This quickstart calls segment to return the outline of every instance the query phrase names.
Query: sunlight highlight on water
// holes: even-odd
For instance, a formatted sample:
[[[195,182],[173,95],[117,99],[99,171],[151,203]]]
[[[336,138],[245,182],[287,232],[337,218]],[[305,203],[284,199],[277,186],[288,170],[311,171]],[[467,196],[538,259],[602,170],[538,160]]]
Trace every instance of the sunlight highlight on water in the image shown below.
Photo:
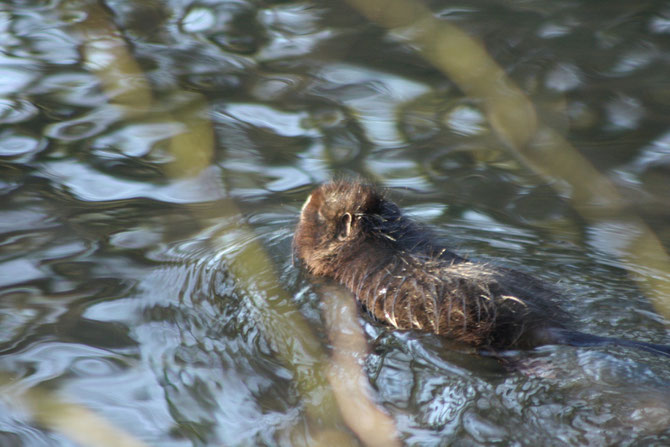
[[[578,328],[597,334],[668,344],[668,323],[627,274],[645,274],[670,284],[667,273],[625,258],[641,233],[628,217],[639,214],[667,248],[670,237],[670,136],[668,66],[670,11],[665,3],[612,1],[604,8],[585,1],[476,2],[468,6],[431,4],[432,17],[475,38],[533,105],[539,120],[580,151],[621,193],[625,215],[616,214],[603,199],[587,203],[600,220],[586,221],[572,207],[575,191],[557,179],[542,176],[507,151],[517,140],[501,133],[484,97],[478,97],[423,56],[413,38],[422,26],[386,29],[346,3],[218,1],[196,2],[133,2],[120,0],[90,3],[6,1],[0,9],[0,395],[0,445],[75,445],[77,431],[36,414],[27,403],[35,393],[53,404],[93,414],[139,443],[164,446],[218,445],[338,445],[361,440],[342,419],[322,370],[333,365],[320,283],[293,265],[291,239],[301,206],[312,187],[333,177],[359,177],[380,184],[414,219],[428,224],[462,255],[519,269],[557,286]],[[670,445],[668,361],[634,349],[545,347],[530,353],[510,353],[508,359],[519,362],[511,372],[494,359],[429,335],[394,332],[361,317],[369,351],[354,356],[375,394],[371,402],[389,416],[405,445],[558,445]],[[489,91],[503,98],[519,93],[505,85]]]

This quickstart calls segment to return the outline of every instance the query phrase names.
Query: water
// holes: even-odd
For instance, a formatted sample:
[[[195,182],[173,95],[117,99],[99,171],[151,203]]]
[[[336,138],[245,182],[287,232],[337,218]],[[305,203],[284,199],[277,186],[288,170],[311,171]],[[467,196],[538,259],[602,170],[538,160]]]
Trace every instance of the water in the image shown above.
[[[629,209],[597,219],[585,217],[570,206],[574,191],[538,174],[509,152],[488,120],[482,100],[469,96],[417,53],[400,31],[387,32],[342,3],[93,1],[5,2],[0,7],[0,383],[0,446],[76,445],[88,430],[55,423],[47,403],[51,399],[80,410],[148,445],[310,445],[338,433],[353,439],[331,402],[330,387],[321,375],[330,345],[322,311],[323,291],[291,265],[290,240],[300,207],[311,188],[335,175],[359,175],[387,187],[412,217],[430,224],[464,256],[501,262],[558,284],[565,293],[566,308],[586,332],[670,344],[669,323],[653,309],[653,297],[626,272],[653,272],[660,285],[669,275],[625,254],[639,227],[629,217],[638,214],[666,247],[670,244],[670,136],[670,60],[670,9],[665,2],[526,1],[431,4],[434,16],[482,40],[488,53],[536,104],[539,120],[557,130],[617,187]],[[361,318],[370,353],[356,355],[375,396],[407,445],[665,445],[670,443],[669,360],[630,350],[546,347],[522,356],[522,372],[505,371],[497,362],[448,345],[429,335],[391,333]]]

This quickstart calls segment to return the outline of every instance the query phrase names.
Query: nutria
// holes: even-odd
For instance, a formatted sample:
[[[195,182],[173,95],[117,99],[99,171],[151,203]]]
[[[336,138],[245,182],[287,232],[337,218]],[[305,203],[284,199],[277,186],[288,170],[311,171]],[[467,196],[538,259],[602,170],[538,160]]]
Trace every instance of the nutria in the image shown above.
[[[635,347],[659,354],[670,356],[670,346],[596,336],[575,331],[570,328],[570,317],[560,308],[558,294],[543,282],[527,274],[486,263],[477,263],[459,256],[436,242],[428,230],[404,216],[398,206],[386,198],[372,186],[358,181],[333,181],[315,189],[303,205],[293,242],[294,254],[312,274],[334,279],[349,289],[361,305],[374,319],[398,329],[430,332],[480,348],[494,351],[513,348],[526,349],[545,344],[564,344],[576,346],[615,344]]]

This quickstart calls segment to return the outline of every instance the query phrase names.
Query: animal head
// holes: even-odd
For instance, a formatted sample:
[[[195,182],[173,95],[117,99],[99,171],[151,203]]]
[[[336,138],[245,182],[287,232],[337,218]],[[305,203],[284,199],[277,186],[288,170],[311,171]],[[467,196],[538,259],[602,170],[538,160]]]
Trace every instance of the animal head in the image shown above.
[[[312,192],[303,205],[298,226],[295,233],[293,243],[294,254],[303,262],[312,273],[319,275],[330,275],[338,262],[343,262],[347,255],[360,249],[360,245],[370,236],[371,222],[380,219],[387,203],[379,192],[369,185],[356,181],[334,181],[320,186]]]

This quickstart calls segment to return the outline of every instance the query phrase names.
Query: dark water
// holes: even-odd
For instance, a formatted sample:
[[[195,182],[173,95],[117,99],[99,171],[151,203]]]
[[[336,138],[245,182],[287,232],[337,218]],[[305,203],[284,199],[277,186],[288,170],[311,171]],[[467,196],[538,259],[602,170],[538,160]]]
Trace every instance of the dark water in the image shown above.
[[[632,233],[621,215],[596,221],[585,219],[571,207],[571,194],[518,160],[495,135],[478,100],[467,95],[404,40],[339,2],[165,1],[4,1],[0,7],[0,292],[0,446],[78,445],[75,437],[28,407],[21,396],[37,389],[87,409],[148,445],[313,445],[301,377],[309,377],[315,356],[298,356],[299,346],[328,346],[316,288],[291,265],[290,240],[300,206],[312,187],[336,175],[358,175],[387,186],[410,215],[432,225],[464,255],[503,262],[555,282],[566,292],[566,307],[586,331],[606,335],[670,344],[669,325],[627,273],[647,268],[619,255]],[[616,186],[632,212],[640,215],[667,248],[670,241],[670,6],[664,1],[585,1],[431,2],[433,15],[484,41],[487,50],[536,105],[541,120],[558,131]],[[492,360],[448,349],[435,337],[392,333],[361,319],[371,347],[369,355],[360,357],[379,404],[391,417],[406,445],[670,445],[670,361],[630,350],[547,347],[523,356],[525,373],[505,371]],[[312,338],[298,342],[296,322],[304,324]]]

